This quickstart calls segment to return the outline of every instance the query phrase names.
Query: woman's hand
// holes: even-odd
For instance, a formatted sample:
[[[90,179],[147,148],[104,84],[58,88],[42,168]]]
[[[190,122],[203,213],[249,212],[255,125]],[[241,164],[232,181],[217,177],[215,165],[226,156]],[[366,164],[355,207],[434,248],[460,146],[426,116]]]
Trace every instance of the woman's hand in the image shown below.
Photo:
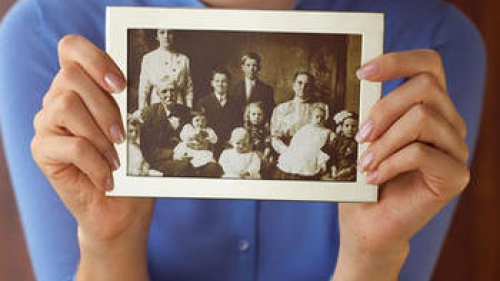
[[[380,185],[379,201],[375,203],[352,204],[346,203],[339,205],[340,236],[341,244],[334,280],[396,280],[408,253],[410,239],[455,196],[465,188],[469,180],[469,171],[466,165],[468,153],[465,141],[466,126],[453,104],[447,92],[445,75],[439,53],[431,50],[415,50],[383,55],[364,65],[357,73],[360,78],[372,81],[386,81],[398,78],[409,78],[406,82],[376,103],[369,113],[358,134],[357,141],[361,143],[366,142],[371,143],[361,157],[358,168],[366,173],[367,183]]]
[[[72,35],[61,39],[59,46],[59,58],[61,67],[43,101],[43,107],[34,119],[35,135],[32,141],[32,153],[35,160],[47,177],[64,203],[78,222],[78,237],[81,250],[81,261],[78,277],[88,280],[99,280],[111,275],[118,280],[147,280],[146,259],[146,245],[154,203],[153,199],[118,198],[105,196],[105,191],[113,188],[112,171],[120,166],[114,143],[122,143],[125,138],[120,116],[119,108],[110,94],[121,91],[125,86],[124,77],[111,58],[83,37]]]

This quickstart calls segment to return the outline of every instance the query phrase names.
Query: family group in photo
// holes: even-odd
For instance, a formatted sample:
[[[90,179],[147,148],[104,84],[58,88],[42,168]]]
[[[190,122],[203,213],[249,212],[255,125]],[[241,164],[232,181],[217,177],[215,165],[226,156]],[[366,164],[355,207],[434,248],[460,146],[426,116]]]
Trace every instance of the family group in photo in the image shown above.
[[[159,48],[143,56],[141,68],[138,95],[138,109],[128,116],[128,174],[139,176],[198,177],[252,179],[356,181],[357,145],[355,138],[358,127],[358,115],[354,112],[343,110],[331,117],[328,104],[315,97],[315,77],[309,72],[299,70],[295,73],[291,87],[294,94],[292,99],[279,104],[275,102],[274,89],[259,78],[261,67],[261,58],[259,54],[251,52],[242,55],[240,65],[245,78],[231,87],[232,74],[225,68],[215,67],[212,71],[210,81],[211,91],[195,101],[188,56],[172,51],[173,34],[167,30],[159,29],[157,33]]]

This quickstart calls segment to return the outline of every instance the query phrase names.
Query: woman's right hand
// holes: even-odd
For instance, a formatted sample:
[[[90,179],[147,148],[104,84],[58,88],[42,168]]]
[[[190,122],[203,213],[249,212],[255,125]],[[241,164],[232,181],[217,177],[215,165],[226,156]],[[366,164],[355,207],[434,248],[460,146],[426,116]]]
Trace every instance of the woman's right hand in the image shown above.
[[[43,106],[34,119],[35,134],[31,147],[34,159],[47,177],[66,206],[78,222],[78,236],[81,252],[80,268],[77,277],[90,280],[99,280],[109,275],[118,280],[147,280],[146,257],[146,244],[155,200],[148,198],[128,198],[106,197],[104,192],[113,188],[112,171],[120,166],[114,143],[123,143],[125,136],[118,106],[110,94],[122,91],[125,86],[125,80],[122,73],[110,57],[85,38],[75,35],[68,35],[59,42],[59,59],[61,67],[43,101]]]

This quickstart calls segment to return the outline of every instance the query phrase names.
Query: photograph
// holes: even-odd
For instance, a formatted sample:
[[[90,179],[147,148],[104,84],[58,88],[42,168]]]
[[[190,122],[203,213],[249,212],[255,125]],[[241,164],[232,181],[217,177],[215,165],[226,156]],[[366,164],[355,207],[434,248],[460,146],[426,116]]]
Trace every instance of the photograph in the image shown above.
[[[126,125],[126,141],[117,147],[123,167],[115,172],[116,188],[107,195],[132,196],[332,201],[375,201],[378,187],[365,184],[363,174],[357,172],[358,157],[365,148],[354,140],[362,118],[380,95],[380,83],[360,82],[355,73],[365,60],[382,53],[383,18],[380,14],[240,11],[236,13],[221,12],[215,20],[213,11],[166,9],[122,8],[108,8],[107,45],[110,54],[127,71],[127,89],[116,97]]]

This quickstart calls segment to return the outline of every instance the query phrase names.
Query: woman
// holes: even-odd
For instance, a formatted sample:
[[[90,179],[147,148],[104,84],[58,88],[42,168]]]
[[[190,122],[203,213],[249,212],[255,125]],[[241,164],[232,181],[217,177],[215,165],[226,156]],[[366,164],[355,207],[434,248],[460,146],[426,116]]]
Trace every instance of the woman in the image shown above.
[[[98,0],[74,1],[26,0],[20,2],[4,20],[0,34],[0,92],[2,99],[0,111],[7,156],[37,280],[110,280],[326,280],[333,274],[333,280],[397,280],[429,280],[454,204],[450,204],[444,213],[436,214],[466,186],[469,176],[466,164],[467,146],[473,148],[477,132],[485,71],[484,50],[480,36],[467,20],[452,6],[435,0],[312,0],[240,1],[206,0],[206,5],[247,8],[261,8],[384,12],[386,16],[386,54],[367,63],[357,72],[361,79],[385,82],[384,98],[377,102],[361,125],[357,141],[370,143],[360,168],[365,171],[369,182],[381,185],[379,202],[375,204],[338,204],[320,203],[250,201],[158,200],[148,199],[104,197],[104,186],[112,186],[111,169],[115,154],[112,142],[123,142],[124,134],[117,107],[108,94],[122,89],[125,83],[122,73],[103,51],[105,3]],[[117,5],[205,6],[197,1],[128,1],[105,1]],[[27,140],[34,136],[30,126],[34,118],[36,131],[32,143],[33,156],[48,178],[55,191],[38,171],[30,156]],[[76,32],[88,38],[66,35]],[[43,99],[43,109],[35,115]],[[436,215],[436,219],[423,228]]]

